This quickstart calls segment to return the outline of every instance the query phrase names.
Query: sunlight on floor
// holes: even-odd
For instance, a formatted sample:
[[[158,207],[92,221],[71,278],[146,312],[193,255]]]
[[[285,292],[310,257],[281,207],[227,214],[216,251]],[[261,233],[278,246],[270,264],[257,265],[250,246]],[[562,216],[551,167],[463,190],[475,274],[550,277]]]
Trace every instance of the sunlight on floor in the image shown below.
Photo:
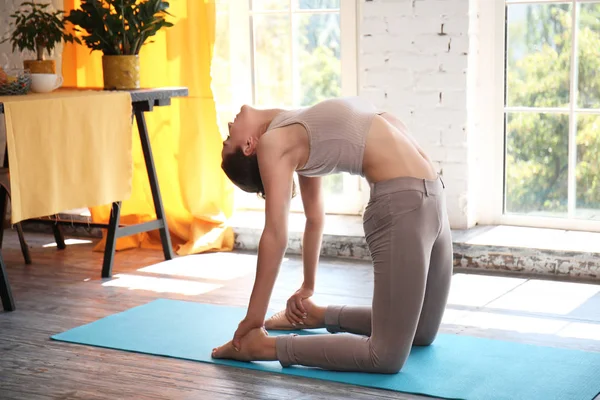
[[[90,240],[76,239],[65,239],[64,241],[66,245],[85,244],[89,244],[93,242]],[[46,248],[53,247],[57,247],[57,242],[52,242],[54,243],[49,243],[42,246],[42,247]]]
[[[467,311],[456,310],[450,309],[447,308],[444,312],[444,313],[442,321],[443,324],[456,324],[458,320],[459,320],[469,314],[469,312]]]
[[[496,330],[521,334],[535,334],[550,335],[568,338],[584,339],[600,341],[600,322],[599,315],[596,311],[596,305],[600,303],[600,285],[490,276],[462,274],[455,274],[453,278],[447,307],[444,314],[443,323],[448,325],[477,328],[487,330]],[[572,322],[575,320],[588,320],[591,322]]]
[[[203,294],[221,288],[222,285],[182,280],[166,278],[142,276],[125,274],[116,274],[113,280],[103,283],[102,286],[109,287],[120,287],[127,288],[131,290],[142,290],[153,291],[159,293],[174,293],[192,296]]]
[[[253,255],[230,253],[205,253],[180,257],[138,269],[139,272],[176,276],[223,281],[232,280],[255,273],[257,261],[257,256]],[[287,258],[282,261],[284,263],[289,260]]]
[[[481,307],[498,298],[511,290],[524,283],[527,279],[504,277],[498,277],[481,275],[455,274],[452,278],[448,304],[453,305]]]
[[[228,253],[213,253],[209,254],[190,255],[163,262],[139,269],[140,272],[150,273],[207,279],[222,281],[226,281],[242,277],[255,272],[257,256],[251,255]]]
[[[600,341],[600,323],[574,323],[567,320],[562,320],[538,317],[528,317],[494,313],[492,312],[467,312],[460,316],[447,320],[445,315],[443,323],[489,330],[496,330],[526,334],[540,334],[557,336],[567,338],[585,339],[590,340]]]
[[[559,332],[557,336],[584,339],[588,339],[593,340],[600,341],[600,324],[584,323],[570,323],[567,327]]]
[[[548,319],[533,317],[529,317],[501,314],[489,312],[470,312],[465,316],[454,321],[455,324],[487,329],[501,330],[522,333],[555,334],[568,325],[570,321]]]
[[[552,314],[559,315],[567,315],[581,306],[587,301],[600,292],[600,286],[591,284],[561,282],[537,280],[530,280],[498,299],[487,305],[487,307],[499,309]]]

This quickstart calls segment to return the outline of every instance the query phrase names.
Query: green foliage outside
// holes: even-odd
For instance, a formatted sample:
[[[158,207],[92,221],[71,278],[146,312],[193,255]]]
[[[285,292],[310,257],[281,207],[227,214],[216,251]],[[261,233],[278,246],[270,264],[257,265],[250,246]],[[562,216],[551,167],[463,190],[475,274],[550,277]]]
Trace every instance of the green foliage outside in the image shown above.
[[[568,200],[568,135],[570,122],[576,122],[577,163],[575,172],[576,178],[576,216],[584,218],[600,218],[600,115],[581,113],[576,114],[576,121],[569,121],[570,84],[569,75],[571,63],[572,21],[571,6],[567,4],[547,4],[543,5],[517,5],[509,7],[507,62],[507,107],[550,107],[563,109],[565,113],[510,112],[506,119],[506,210],[510,213],[525,213],[539,215],[566,216]],[[578,95],[577,108],[600,108],[600,4],[580,4],[577,36],[578,56]]]

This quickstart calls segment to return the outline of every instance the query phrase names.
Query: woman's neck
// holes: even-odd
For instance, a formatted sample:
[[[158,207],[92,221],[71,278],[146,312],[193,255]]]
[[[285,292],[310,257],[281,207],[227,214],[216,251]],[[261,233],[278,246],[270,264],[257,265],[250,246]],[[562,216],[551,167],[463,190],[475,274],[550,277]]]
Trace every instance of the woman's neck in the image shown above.
[[[285,110],[281,109],[264,109],[266,110],[261,110],[261,114],[259,117],[260,135],[264,134],[271,123],[275,117]]]

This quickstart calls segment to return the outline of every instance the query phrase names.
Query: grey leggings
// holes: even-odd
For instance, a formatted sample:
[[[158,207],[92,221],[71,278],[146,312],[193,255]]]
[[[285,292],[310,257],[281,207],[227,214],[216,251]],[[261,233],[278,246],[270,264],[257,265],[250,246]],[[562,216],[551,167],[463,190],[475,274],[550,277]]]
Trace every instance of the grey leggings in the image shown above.
[[[291,335],[278,336],[276,341],[277,357],[282,366],[301,365],[339,371],[358,371],[380,373],[396,373],[400,371],[409,355],[412,345],[425,346],[433,342],[440,326],[447,300],[453,266],[453,254],[451,234],[447,215],[444,188],[441,179],[429,180],[404,177],[376,183],[371,187],[371,197],[364,216],[364,228],[367,242],[374,264],[374,293],[371,307],[328,306],[325,316],[325,323],[328,331],[337,334]]]

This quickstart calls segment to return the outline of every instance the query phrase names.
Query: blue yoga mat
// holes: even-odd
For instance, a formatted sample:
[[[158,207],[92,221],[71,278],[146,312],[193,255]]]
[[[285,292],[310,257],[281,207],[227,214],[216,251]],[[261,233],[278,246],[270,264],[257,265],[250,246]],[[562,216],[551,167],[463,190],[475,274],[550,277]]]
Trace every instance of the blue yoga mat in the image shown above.
[[[246,315],[243,308],[160,299],[148,303],[53,336],[54,340],[156,355],[318,379],[389,390],[451,399],[514,400],[523,399],[592,400],[600,391],[600,353],[561,349],[455,335],[440,335],[430,347],[414,347],[401,373],[394,375],[384,375],[364,373],[330,372],[314,368],[298,367],[282,368],[278,362],[262,362],[248,363],[224,360],[212,360],[211,349],[230,340],[239,322]],[[270,332],[271,336],[289,332]]]

